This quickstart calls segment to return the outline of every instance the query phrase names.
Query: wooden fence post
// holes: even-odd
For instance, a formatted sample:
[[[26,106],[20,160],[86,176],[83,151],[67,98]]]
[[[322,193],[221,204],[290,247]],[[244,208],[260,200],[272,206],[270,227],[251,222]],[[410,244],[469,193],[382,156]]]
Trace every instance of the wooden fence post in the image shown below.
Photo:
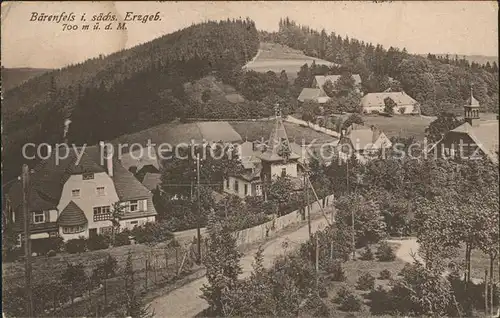
[[[108,304],[107,303],[107,280],[105,279],[103,280],[104,294],[104,300],[105,306],[106,308]]]
[[[146,259],[145,262],[145,289],[147,292],[148,286],[148,259]]]
[[[484,283],[485,285],[485,310],[486,316],[488,313],[488,298],[489,300],[488,293],[488,271],[486,268],[485,273]]]

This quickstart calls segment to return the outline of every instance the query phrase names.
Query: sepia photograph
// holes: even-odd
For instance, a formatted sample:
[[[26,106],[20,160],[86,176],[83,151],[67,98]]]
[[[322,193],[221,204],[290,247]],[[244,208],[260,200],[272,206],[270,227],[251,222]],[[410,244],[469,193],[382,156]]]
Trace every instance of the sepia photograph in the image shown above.
[[[2,318],[46,317],[165,318],[210,317],[500,317],[500,270],[498,1],[5,1],[1,3],[1,92]]]

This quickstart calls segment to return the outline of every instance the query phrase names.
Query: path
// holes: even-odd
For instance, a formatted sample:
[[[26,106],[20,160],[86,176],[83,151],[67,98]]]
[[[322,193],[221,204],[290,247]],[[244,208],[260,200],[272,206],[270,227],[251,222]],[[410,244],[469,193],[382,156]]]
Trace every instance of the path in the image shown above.
[[[157,317],[193,317],[199,313],[207,307],[207,302],[199,297],[201,293],[200,289],[207,280],[203,277],[155,299],[151,303],[151,308]],[[288,250],[290,250],[299,244],[307,241],[309,236],[307,224],[293,232],[288,233],[274,239],[264,244],[263,254],[264,266],[269,268],[277,257],[284,254]],[[241,260],[243,273],[240,278],[248,277],[252,271],[252,263],[257,249],[253,249],[245,253]],[[313,232],[319,229],[324,229],[327,225],[327,221],[322,217],[311,222],[311,227]],[[283,248],[285,242],[289,247]]]
[[[251,61],[247,62],[243,67],[244,69],[246,68],[255,62],[256,59],[258,58],[262,51],[263,50],[259,49],[258,50],[257,54],[253,57]]]

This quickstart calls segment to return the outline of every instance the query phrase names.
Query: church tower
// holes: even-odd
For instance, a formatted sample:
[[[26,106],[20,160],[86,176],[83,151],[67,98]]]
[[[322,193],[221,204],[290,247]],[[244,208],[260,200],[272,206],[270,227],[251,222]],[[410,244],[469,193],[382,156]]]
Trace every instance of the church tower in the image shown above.
[[[479,113],[479,108],[480,106],[478,101],[474,98],[472,88],[471,89],[470,97],[467,101],[467,103],[464,107],[464,116],[465,122],[469,123],[470,125],[474,127],[479,126],[479,122],[480,118]]]
[[[288,139],[281,115],[281,112],[278,105],[275,108],[275,123],[274,128],[271,132],[267,148],[260,156],[262,164],[262,175],[263,179],[270,180],[274,179],[280,176],[284,176],[297,177],[297,167],[299,156],[293,153]]]

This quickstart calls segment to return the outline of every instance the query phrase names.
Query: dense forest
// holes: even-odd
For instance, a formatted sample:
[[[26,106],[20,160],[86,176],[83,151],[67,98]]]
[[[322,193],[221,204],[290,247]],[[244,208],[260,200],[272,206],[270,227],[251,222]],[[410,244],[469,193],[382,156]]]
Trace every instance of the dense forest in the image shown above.
[[[164,36],[144,44],[104,57],[94,58],[83,63],[56,70],[33,79],[5,93],[1,114],[4,119],[3,143],[4,149],[4,170],[6,179],[16,176],[21,159],[21,146],[28,142],[62,142],[64,118],[71,116],[71,123],[68,135],[69,142],[82,143],[94,143],[184,116],[189,110],[184,107],[184,92],[182,84],[213,73],[227,82],[234,70],[238,70],[256,54],[259,45],[258,34],[253,21],[246,20],[211,21],[195,25]]]
[[[22,145],[28,142],[39,143],[43,142],[54,143],[63,141],[63,123],[66,117],[72,120],[67,137],[69,142],[79,144],[85,143],[92,144],[176,119],[182,120],[188,117],[213,119],[266,117],[272,115],[275,103],[279,103],[284,114],[298,110],[297,97],[302,89],[310,86],[315,75],[334,74],[361,74],[363,92],[378,92],[386,89],[403,90],[420,102],[423,115],[436,115],[444,111],[461,114],[463,104],[469,96],[471,86],[484,111],[498,112],[498,67],[496,63],[481,65],[462,59],[430,55],[426,57],[409,54],[405,49],[389,48],[339,36],[334,33],[319,32],[304,26],[300,26],[287,18],[279,21],[279,31],[271,33],[257,30],[252,20],[230,20],[197,24],[164,36],[133,48],[46,73],[6,92],[2,107],[3,125],[4,175],[7,180],[18,175]],[[242,66],[256,55],[259,45],[259,40],[283,44],[302,51],[306,54],[336,63],[333,67],[311,64],[302,66],[292,84],[285,73],[243,71]],[[200,102],[187,97],[183,85],[213,74],[218,80],[235,88],[246,100],[236,103],[214,97],[209,90],[203,92]],[[332,98],[331,109],[356,110],[360,97],[354,94]]]
[[[341,65],[354,73],[360,74],[362,79],[364,92],[372,92],[381,91],[381,86],[386,87],[390,77],[401,82],[401,88],[408,94],[420,102],[423,114],[435,115],[443,111],[449,111],[461,113],[463,104],[469,96],[472,85],[475,96],[482,105],[482,111],[498,112],[498,63],[488,63],[481,65],[475,62],[471,63],[463,58],[443,56],[438,57],[430,54],[426,57],[410,54],[404,49],[392,48],[386,49],[379,45],[375,45],[347,37],[343,38],[335,33],[327,34],[325,30],[319,31],[313,30],[306,26],[301,26],[286,18],[279,21],[279,30],[272,33],[261,31],[259,35],[262,41],[279,43],[302,51],[307,55],[327,60]]]

